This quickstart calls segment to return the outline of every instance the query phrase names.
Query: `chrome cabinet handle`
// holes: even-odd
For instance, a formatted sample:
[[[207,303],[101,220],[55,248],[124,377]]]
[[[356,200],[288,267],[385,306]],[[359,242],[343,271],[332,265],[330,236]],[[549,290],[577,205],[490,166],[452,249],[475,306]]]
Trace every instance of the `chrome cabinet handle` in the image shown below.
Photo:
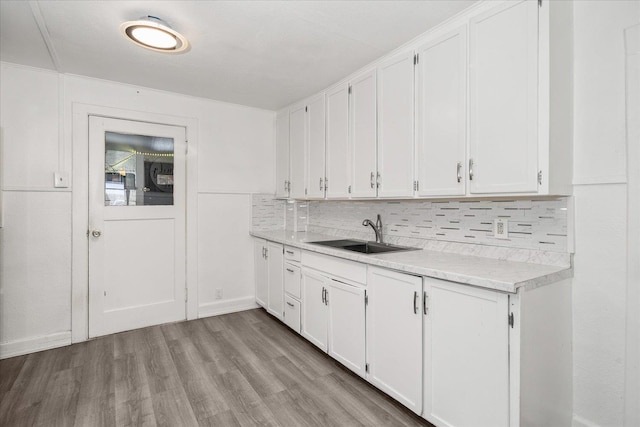
[[[373,172],[371,172],[370,177],[370,186],[372,190],[375,186],[374,177],[375,179],[375,173]]]
[[[97,238],[101,236],[101,231],[97,230],[93,230],[92,232],[92,236]]]
[[[286,267],[286,271],[291,272],[289,273],[294,273],[294,270],[287,268]]]
[[[427,304],[428,296],[426,290],[423,295],[423,312],[425,316],[427,315],[428,311]]]
[[[474,173],[473,168],[474,162],[472,158],[470,158],[469,161],[469,179],[472,180],[473,180],[474,176]]]
[[[287,305],[288,305],[293,308],[295,306],[293,304],[287,301]]]
[[[461,162],[457,162],[457,182],[460,183],[462,178],[461,171],[462,167],[462,163]]]
[[[414,291],[414,295],[413,304],[414,314],[417,314],[418,309],[417,304],[418,291]]]
[[[325,305],[328,305],[328,289],[325,289]]]
[[[380,185],[381,176],[380,172],[377,172],[376,184],[376,188],[380,188],[381,183]]]
[[[325,303],[325,289],[323,286],[322,291],[322,302]]]

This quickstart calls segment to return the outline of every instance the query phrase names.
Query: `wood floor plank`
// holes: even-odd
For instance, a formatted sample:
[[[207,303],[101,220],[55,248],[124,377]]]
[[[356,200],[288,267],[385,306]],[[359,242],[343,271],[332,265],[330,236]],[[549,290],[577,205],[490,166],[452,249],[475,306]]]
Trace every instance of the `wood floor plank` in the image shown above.
[[[112,335],[70,346],[0,361],[0,425],[15,426],[244,426],[431,426],[427,422],[349,371],[263,310],[258,309],[238,313],[141,329]]]

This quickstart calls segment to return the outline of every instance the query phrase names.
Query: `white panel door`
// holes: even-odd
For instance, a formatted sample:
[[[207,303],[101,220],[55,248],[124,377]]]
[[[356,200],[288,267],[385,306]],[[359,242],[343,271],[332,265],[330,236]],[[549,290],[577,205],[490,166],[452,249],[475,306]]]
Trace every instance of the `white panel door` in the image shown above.
[[[373,267],[369,267],[367,278],[369,301],[367,312],[367,354],[369,365],[368,379],[373,384],[418,414],[422,411],[422,315],[420,308],[422,299],[422,278]]]
[[[185,319],[185,157],[186,145],[185,128],[91,116],[89,122],[89,335],[93,337],[157,324]]]
[[[306,115],[305,111],[306,105],[301,105],[290,110],[290,137],[289,141],[290,145],[290,197],[295,198],[305,198],[305,193],[306,183],[305,179],[306,173],[306,144],[305,127]]]
[[[538,39],[538,4],[534,1],[508,2],[470,20],[470,156],[468,168],[471,193],[491,193],[536,192],[538,164],[537,153],[537,143]]]
[[[290,157],[289,130],[289,113],[288,110],[281,113],[276,116],[276,197],[282,197],[284,198],[289,196],[289,179]]]
[[[423,416],[436,425],[451,426],[497,427],[509,425],[509,375],[508,296],[502,293],[424,277],[424,290],[427,303],[424,318],[424,399]]]
[[[351,179],[351,198],[366,197],[375,197],[377,193],[375,180],[377,169],[377,136],[376,77],[376,70],[374,69],[359,76],[351,81],[350,108],[350,139],[352,172]]]
[[[266,253],[267,244],[265,240],[259,239],[254,239],[254,254],[255,276],[255,286],[256,302],[262,307],[267,308],[268,304],[268,269]]]
[[[283,319],[284,283],[283,271],[284,265],[283,245],[268,241],[266,254],[268,269],[268,310],[272,315],[281,320]]]
[[[350,174],[349,125],[349,85],[345,83],[327,91],[327,114],[326,118],[327,122],[326,146],[327,150],[327,198],[349,198]]]
[[[416,117],[418,168],[417,174],[418,178],[417,190],[419,196],[453,196],[465,194],[465,183],[464,166],[466,162],[466,124],[467,44],[466,27],[462,27],[422,46],[418,50],[417,84],[416,101],[417,108]]]
[[[325,179],[326,175],[325,170],[325,102],[324,93],[321,94],[309,100],[307,106],[307,135],[308,157],[307,162],[308,166],[307,179],[307,196],[310,198],[325,198]]]
[[[406,197],[413,196],[414,172],[414,52],[410,51],[396,56],[384,62],[377,69],[378,128],[378,159],[379,187],[377,193],[379,197]]]
[[[365,356],[366,352],[365,337],[366,332],[365,323],[365,292],[364,288],[343,283],[335,280],[331,280],[326,298],[328,302],[329,312],[329,354],[348,368],[364,378],[365,374]]]
[[[302,316],[301,335],[324,351],[327,352],[328,336],[328,312],[325,298],[328,286],[328,279],[321,275],[311,270],[303,268],[301,273],[302,285]]]

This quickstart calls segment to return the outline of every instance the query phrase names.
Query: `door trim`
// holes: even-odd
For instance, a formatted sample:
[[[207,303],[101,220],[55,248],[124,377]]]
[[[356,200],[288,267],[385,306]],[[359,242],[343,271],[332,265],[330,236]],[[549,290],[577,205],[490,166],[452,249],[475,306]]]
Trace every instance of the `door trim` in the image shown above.
[[[186,240],[185,245],[186,287],[188,298],[186,305],[186,320],[198,318],[197,256],[197,162],[198,120],[194,118],[158,114],[78,103],[72,103],[71,135],[66,136],[72,140],[72,277],[71,308],[71,335],[72,343],[87,341],[89,332],[89,248],[87,234],[89,223],[89,191],[87,179],[89,172],[89,116],[98,116],[118,119],[176,126],[185,128],[188,151],[185,158],[186,168],[186,201],[185,211],[186,227],[185,234]]]

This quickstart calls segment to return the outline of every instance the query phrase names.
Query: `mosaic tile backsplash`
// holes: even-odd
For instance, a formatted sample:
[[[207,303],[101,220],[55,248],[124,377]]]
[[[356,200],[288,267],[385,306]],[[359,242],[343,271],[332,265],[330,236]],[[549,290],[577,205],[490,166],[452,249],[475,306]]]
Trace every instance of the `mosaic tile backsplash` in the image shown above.
[[[373,230],[369,227],[363,227],[362,222],[366,217],[374,221],[378,213],[382,217],[384,237],[394,244],[409,238],[421,241],[461,243],[564,253],[568,253],[568,198],[548,200],[474,200],[440,201],[411,200],[395,201],[293,201],[275,200],[272,195],[255,194],[252,199],[253,210],[252,225],[253,230],[285,230],[295,232],[307,231],[322,234],[369,239],[373,239]],[[493,221],[496,217],[508,220],[509,238],[505,240],[494,238],[493,233]]]
[[[373,238],[373,230],[361,226],[365,217],[375,221],[377,213],[381,215],[384,235],[388,237],[399,237],[508,247],[560,252],[568,252],[568,205],[566,197],[554,200],[440,201],[309,201],[309,220],[308,231],[334,235],[336,230],[343,230],[350,233],[361,232],[364,238]],[[493,221],[496,217],[508,220],[509,238],[504,240],[493,237]]]

